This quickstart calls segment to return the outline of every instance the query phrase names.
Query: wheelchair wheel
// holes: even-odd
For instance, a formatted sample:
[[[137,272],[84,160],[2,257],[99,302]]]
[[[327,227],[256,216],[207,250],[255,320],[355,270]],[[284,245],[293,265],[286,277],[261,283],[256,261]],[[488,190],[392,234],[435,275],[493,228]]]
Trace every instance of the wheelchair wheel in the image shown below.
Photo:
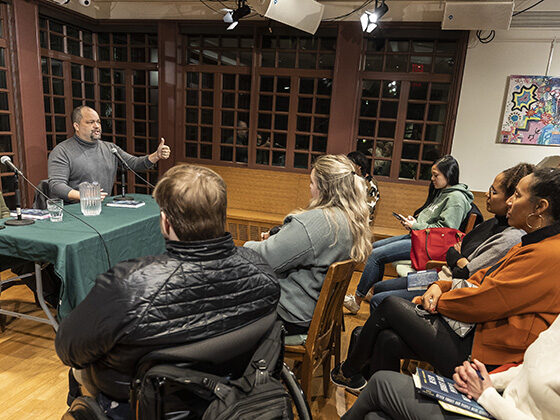
[[[299,420],[311,420],[312,418],[310,409],[308,405],[304,394],[300,386],[298,381],[293,373],[285,363],[284,363],[280,374],[282,382],[288,391],[291,397],[295,407]]]
[[[109,420],[101,408],[96,400],[90,397],[82,396],[77,398],[73,401],[71,406],[67,412],[62,416],[62,420]]]

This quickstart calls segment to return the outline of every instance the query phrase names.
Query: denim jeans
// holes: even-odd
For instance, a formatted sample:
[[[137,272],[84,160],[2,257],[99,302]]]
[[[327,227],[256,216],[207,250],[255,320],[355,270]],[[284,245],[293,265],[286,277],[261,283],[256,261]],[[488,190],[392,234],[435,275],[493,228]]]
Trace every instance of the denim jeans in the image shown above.
[[[389,238],[374,242],[372,252],[368,258],[356,292],[356,296],[365,297],[371,287],[376,283],[383,279],[385,264],[399,260],[410,259],[411,243],[410,235],[408,234]]]
[[[411,301],[413,297],[423,295],[423,291],[407,291],[408,279],[405,277],[398,278],[390,279],[376,283],[374,287],[374,294],[370,302],[370,314],[387,296],[397,296]]]

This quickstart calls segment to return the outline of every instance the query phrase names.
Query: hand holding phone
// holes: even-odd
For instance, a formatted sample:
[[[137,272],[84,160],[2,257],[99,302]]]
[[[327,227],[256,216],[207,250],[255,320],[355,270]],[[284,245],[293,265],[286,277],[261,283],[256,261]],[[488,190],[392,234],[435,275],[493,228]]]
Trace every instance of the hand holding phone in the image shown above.
[[[405,217],[395,212],[392,212],[392,215],[400,221],[405,221],[406,219]]]

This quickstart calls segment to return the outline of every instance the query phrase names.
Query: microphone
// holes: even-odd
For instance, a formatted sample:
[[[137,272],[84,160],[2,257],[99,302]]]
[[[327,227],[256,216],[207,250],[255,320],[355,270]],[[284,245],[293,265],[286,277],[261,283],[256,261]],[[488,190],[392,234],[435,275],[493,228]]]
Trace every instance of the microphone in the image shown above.
[[[0,158],[0,162],[5,165],[11,169],[17,174],[19,175],[22,174],[20,170],[13,164],[10,157],[8,156],[3,156]]]
[[[129,170],[135,175],[149,186],[154,189],[156,187],[148,181],[131,168],[130,167],[118,152],[118,150],[114,146],[110,149],[111,153],[115,155],[120,162]]]
[[[14,178],[16,206],[16,219],[10,219],[5,221],[4,224],[8,226],[22,226],[29,225],[35,223],[32,219],[23,219],[21,211],[21,194],[19,188],[19,182],[18,175],[23,175],[21,171],[13,164],[9,156],[3,156],[0,158],[0,162],[8,167],[14,171]]]
[[[130,170],[129,166],[120,155],[114,145],[110,150],[112,154],[116,156],[121,163],[121,171],[120,169],[121,175],[121,196],[113,198],[113,201],[119,202],[120,201],[130,201],[134,198],[126,195],[126,177],[125,168]]]
[[[25,176],[11,161],[10,156],[1,156],[0,162],[10,167],[15,172],[16,188],[16,205],[19,209],[19,215],[20,219],[11,219],[6,221],[4,225],[22,225],[36,223],[30,219],[21,219],[21,207],[19,191],[17,179],[18,174],[36,191],[48,200],[51,198],[38,188],[28,179]],[[101,233],[94,227],[62,206],[58,206],[55,204],[60,210],[78,220],[93,230],[99,237],[104,248],[110,270],[112,265],[107,245]],[[22,223],[17,223],[21,221]]]

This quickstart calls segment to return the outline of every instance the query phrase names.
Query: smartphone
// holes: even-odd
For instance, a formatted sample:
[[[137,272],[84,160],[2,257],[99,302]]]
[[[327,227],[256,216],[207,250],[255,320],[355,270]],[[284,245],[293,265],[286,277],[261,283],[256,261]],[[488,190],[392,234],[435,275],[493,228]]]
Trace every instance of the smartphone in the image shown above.
[[[403,216],[395,212],[392,212],[392,215],[400,221],[406,221],[406,218]]]

